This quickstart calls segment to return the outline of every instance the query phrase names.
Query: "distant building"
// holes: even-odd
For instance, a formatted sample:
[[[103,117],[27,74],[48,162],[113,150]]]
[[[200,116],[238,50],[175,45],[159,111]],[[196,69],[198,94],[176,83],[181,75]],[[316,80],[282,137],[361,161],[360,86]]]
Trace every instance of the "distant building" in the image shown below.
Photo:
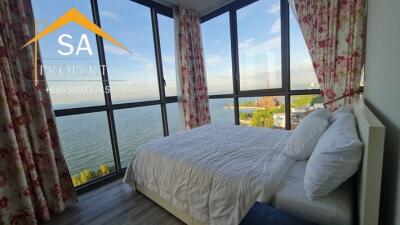
[[[299,123],[310,113],[318,109],[324,108],[324,107],[323,103],[315,103],[311,106],[307,106],[301,107],[291,108],[291,127],[292,129],[296,128]]]
[[[309,89],[319,89],[319,84],[317,83],[310,83],[309,86],[308,90]]]
[[[310,106],[303,106],[305,107],[301,107],[291,108],[291,112],[294,113],[304,113],[310,110]]]
[[[313,110],[324,108],[324,104],[322,103],[314,103],[312,107],[312,111]]]
[[[273,113],[274,127],[281,128],[285,128],[286,125],[285,120],[285,113]]]

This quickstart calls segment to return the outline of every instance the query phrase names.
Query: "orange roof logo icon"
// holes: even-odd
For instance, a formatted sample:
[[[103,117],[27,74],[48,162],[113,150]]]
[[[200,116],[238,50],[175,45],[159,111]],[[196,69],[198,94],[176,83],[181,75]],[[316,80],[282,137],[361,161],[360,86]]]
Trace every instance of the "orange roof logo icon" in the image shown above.
[[[110,35],[102,30],[102,29],[92,22],[85,16],[75,8],[71,8],[71,9],[49,26],[42,31],[24,45],[21,47],[25,47],[30,44],[37,41],[50,33],[55,31],[62,27],[71,22],[74,22],[78,24],[96,34],[111,42],[117,46],[129,52],[131,52],[119,42]]]

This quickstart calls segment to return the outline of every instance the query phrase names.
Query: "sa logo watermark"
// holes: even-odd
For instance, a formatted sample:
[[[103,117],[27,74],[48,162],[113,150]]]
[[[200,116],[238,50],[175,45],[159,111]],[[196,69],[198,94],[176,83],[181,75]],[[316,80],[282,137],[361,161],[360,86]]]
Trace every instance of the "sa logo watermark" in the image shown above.
[[[67,39],[72,40],[73,37],[71,35],[67,34],[63,34],[59,36],[58,41],[59,45],[64,46],[68,49],[67,51],[57,50],[57,51],[60,55],[67,56],[74,54],[74,46],[68,42],[66,42]],[[87,51],[90,56],[93,56],[93,52],[87,36],[87,34],[82,34],[78,45],[76,49],[75,55],[79,55],[81,51]]]
[[[132,53],[117,40],[110,35],[95,24],[84,15],[80,11],[75,8],[72,8],[54,22],[48,26],[39,33],[37,31],[37,24],[35,21],[35,36],[20,48],[23,48],[31,44],[34,44],[34,83],[36,87],[39,81],[38,70],[38,41],[53,32],[72,22],[77,24],[97,35],[109,41],[120,48],[130,53]],[[60,47],[57,51],[61,56],[65,56],[78,55],[82,52],[87,52],[88,56],[93,56],[93,51],[88,38],[87,34],[82,34],[78,44],[75,48],[71,43],[73,36],[67,33],[63,33],[58,38],[58,43]]]

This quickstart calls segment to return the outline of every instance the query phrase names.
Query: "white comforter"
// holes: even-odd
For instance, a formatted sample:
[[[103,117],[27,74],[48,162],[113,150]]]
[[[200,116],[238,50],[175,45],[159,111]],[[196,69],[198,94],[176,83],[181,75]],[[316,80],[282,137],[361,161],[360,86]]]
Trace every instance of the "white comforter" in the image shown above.
[[[123,180],[134,188],[136,183],[142,185],[157,193],[176,207],[187,212],[194,217],[206,224],[215,225],[237,225],[255,201],[268,202],[285,175],[292,165],[293,161],[285,156],[283,153],[290,131],[268,129],[229,125],[206,125],[196,129],[153,141],[141,146],[132,159]]]

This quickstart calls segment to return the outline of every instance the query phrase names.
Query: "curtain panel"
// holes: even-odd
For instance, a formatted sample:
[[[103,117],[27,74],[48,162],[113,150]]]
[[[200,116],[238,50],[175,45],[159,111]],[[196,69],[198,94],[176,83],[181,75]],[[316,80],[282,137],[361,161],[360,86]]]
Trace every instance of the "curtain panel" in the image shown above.
[[[49,94],[44,91],[47,85],[45,81],[41,80],[38,85],[34,85],[34,45],[21,48],[26,42],[34,36],[34,21],[31,2],[26,0],[1,0],[0,5],[0,147],[0,224],[36,224],[40,221],[49,221],[51,212],[60,213],[68,206],[76,201],[76,196],[66,164],[61,151],[54,116],[51,105]]]
[[[329,109],[334,111],[337,107],[352,103],[352,95],[358,92],[360,87],[361,73],[363,65],[364,45],[364,20],[365,6],[363,0],[289,0],[291,7],[294,11],[306,42],[313,64],[314,69],[321,89],[321,93]]]
[[[190,129],[206,124],[210,123],[210,118],[208,92],[207,87],[203,53],[200,24],[200,18],[197,12],[181,7],[175,6],[173,10],[175,27],[175,35],[176,53],[177,69],[178,97],[185,128]]]

